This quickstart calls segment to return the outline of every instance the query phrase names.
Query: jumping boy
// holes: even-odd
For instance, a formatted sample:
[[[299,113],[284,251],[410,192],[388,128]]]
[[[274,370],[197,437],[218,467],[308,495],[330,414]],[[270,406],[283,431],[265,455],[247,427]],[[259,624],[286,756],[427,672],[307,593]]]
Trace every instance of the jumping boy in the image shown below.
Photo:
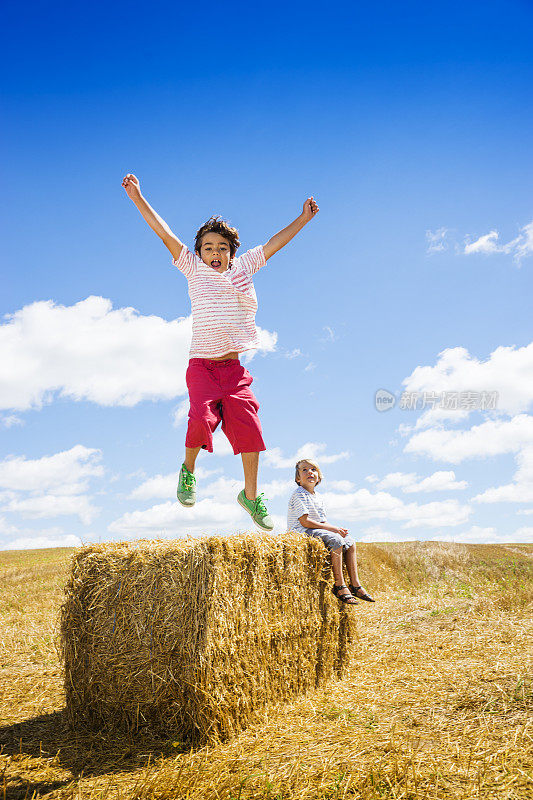
[[[288,243],[318,212],[318,207],[312,196],[306,200],[301,214],[285,228],[271,237],[265,245],[256,247],[236,258],[236,252],[240,244],[237,230],[218,217],[213,217],[196,232],[195,253],[190,252],[141,194],[139,179],[128,173],[122,181],[123,187],[147,223],[161,239],[172,255],[174,265],[187,277],[193,317],[193,332],[186,378],[190,402],[189,418],[185,446],[185,458],[179,474],[177,497],[182,505],[189,507],[195,505],[196,495],[195,461],[201,448],[213,451],[213,433],[220,422],[235,454],[241,454],[245,486],[236,499],[260,529],[270,531],[274,526],[261,495],[257,496],[257,481],[259,453],[265,449],[258,413],[259,404],[250,388],[253,378],[239,362],[239,353],[259,347],[255,320],[257,300],[252,277],[269,258]]]
[[[302,532],[309,536],[320,538],[331,554],[331,562],[334,580],[333,594],[342,602],[352,605],[358,604],[356,598],[371,602],[375,602],[360,584],[356,560],[356,544],[346,529],[328,523],[323,502],[315,490],[322,480],[322,473],[317,463],[309,459],[297,461],[295,472],[295,481],[299,486],[293,493],[289,501],[287,525],[288,529]],[[343,577],[343,554],[345,559],[350,581],[349,587],[345,585]]]

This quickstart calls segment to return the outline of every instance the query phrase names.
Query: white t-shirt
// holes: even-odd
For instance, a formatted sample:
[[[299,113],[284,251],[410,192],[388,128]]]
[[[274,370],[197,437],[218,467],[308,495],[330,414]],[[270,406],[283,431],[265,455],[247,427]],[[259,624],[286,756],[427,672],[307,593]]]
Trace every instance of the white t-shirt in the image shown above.
[[[187,278],[193,318],[193,332],[189,358],[216,358],[233,351],[240,352],[258,347],[259,343],[255,320],[257,308],[257,298],[253,284],[253,275],[266,264],[263,247],[258,246],[233,259],[232,268],[223,273],[219,273],[210,266],[204,263],[200,257],[191,251],[184,245],[178,259],[173,259],[173,263]]]
[[[327,522],[323,501],[317,493],[310,493],[303,486],[299,486],[290,497],[288,509],[287,526],[288,530],[292,530],[307,533],[307,529],[299,523],[299,519],[303,514],[308,514],[311,520],[315,520],[319,522]]]

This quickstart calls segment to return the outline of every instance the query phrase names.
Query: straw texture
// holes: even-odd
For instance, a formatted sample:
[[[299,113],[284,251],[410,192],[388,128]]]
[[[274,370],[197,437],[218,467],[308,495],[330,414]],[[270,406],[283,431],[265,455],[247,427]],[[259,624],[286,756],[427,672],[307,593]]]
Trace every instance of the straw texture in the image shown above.
[[[172,541],[143,541],[132,544],[108,544],[85,547],[75,555],[61,615],[61,640],[65,671],[67,712],[71,725],[135,730],[146,725],[169,727],[182,737],[197,743],[230,738],[256,719],[262,709],[318,687],[332,677],[340,677],[348,666],[350,647],[355,635],[352,609],[342,606],[331,594],[329,561],[321,541],[289,535],[282,540],[269,536],[243,535]]]

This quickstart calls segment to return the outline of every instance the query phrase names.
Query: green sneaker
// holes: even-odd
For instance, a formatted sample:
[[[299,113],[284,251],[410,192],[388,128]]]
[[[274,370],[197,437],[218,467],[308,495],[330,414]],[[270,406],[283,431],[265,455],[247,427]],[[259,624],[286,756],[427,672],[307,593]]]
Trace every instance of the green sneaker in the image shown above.
[[[188,470],[184,463],[180,471],[177,492],[177,498],[182,505],[189,507],[194,506],[196,499],[196,479],[193,473]]]
[[[268,513],[268,512],[263,500],[263,494],[259,495],[254,501],[249,501],[246,496],[244,489],[238,495],[237,500],[242,507],[249,513],[256,526],[262,530],[267,531],[272,531],[274,527],[274,524]]]

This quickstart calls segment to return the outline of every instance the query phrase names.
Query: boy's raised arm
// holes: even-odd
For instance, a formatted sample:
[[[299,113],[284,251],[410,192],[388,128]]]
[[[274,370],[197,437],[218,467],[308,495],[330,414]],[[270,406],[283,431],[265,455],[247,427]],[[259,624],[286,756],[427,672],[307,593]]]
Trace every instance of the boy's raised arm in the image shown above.
[[[123,179],[122,184],[127,194],[134,203],[148,224],[161,239],[174,258],[178,259],[183,248],[183,244],[173,232],[164,220],[159,216],[142,195],[140,189],[140,184],[138,178],[132,174],[127,174]]]
[[[319,209],[313,197],[309,197],[304,203],[302,213],[291,223],[285,228],[274,235],[268,241],[263,248],[266,261],[284,246],[317,214]]]

